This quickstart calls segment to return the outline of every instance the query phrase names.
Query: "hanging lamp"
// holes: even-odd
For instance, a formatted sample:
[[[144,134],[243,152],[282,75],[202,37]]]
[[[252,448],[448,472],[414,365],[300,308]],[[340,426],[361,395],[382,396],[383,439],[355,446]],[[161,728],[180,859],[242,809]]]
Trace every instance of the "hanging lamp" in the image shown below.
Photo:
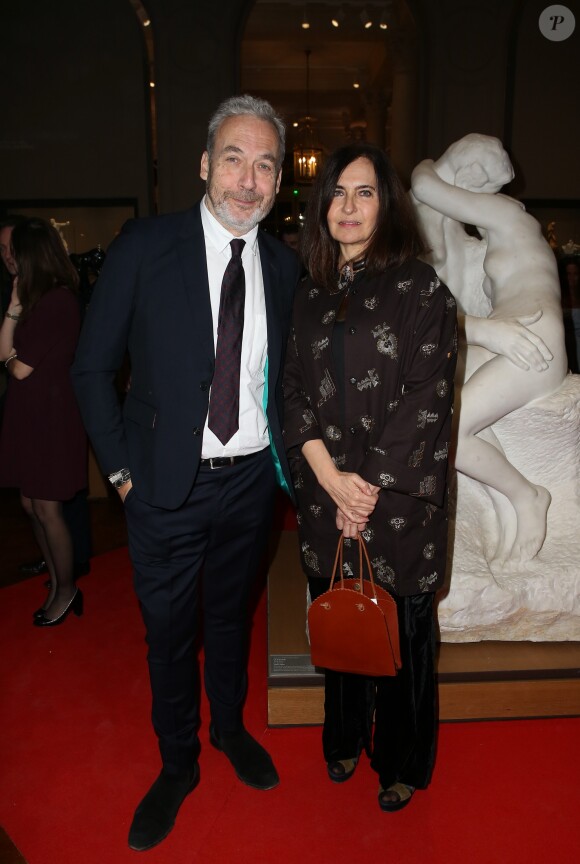
[[[295,145],[293,150],[294,168],[294,183],[299,184],[311,184],[314,180],[322,165],[323,151],[316,137],[313,127],[315,120],[310,114],[310,49],[306,49],[306,114],[300,121],[300,128],[296,134]]]

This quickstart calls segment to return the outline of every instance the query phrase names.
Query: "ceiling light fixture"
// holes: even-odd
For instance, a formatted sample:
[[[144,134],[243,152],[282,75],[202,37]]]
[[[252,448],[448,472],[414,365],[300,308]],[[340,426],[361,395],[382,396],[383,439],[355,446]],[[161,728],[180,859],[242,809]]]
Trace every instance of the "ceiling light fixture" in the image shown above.
[[[306,30],[310,28],[310,24],[307,16],[306,7],[304,9],[302,22],[301,25],[302,29]]]
[[[339,8],[336,13],[331,19],[331,23],[333,27],[338,28],[344,23],[345,18],[345,14],[343,10]]]
[[[314,118],[310,116],[310,49],[306,49],[306,115],[301,119],[302,129],[296,134],[296,142],[293,150],[294,170],[294,182],[298,184],[312,184],[322,164],[322,149],[313,130]]]
[[[389,29],[388,28],[387,14],[387,10],[385,9],[382,14],[381,17],[379,24],[380,29],[385,30]]]
[[[369,30],[373,26],[373,22],[365,8],[360,14],[360,18],[364,28]]]

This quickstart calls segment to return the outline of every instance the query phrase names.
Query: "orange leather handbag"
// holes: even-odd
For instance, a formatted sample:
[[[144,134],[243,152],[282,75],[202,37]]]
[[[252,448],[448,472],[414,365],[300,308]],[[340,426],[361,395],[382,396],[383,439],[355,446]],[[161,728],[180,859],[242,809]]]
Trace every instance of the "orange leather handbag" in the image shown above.
[[[359,674],[371,677],[388,675],[393,676],[401,666],[398,620],[396,603],[391,595],[375,583],[364,539],[359,535],[359,579],[343,579],[343,547],[344,537],[340,536],[329,590],[314,600],[308,611],[308,623],[310,638],[312,663],[317,666],[343,672]],[[368,579],[363,578],[363,557],[366,564]]]

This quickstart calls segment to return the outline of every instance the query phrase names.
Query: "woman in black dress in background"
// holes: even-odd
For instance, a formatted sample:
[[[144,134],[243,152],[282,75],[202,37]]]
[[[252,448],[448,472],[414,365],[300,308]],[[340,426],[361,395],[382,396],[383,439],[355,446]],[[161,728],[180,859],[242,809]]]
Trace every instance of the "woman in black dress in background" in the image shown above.
[[[326,671],[323,747],[329,778],[339,783],[351,778],[363,747],[372,754],[371,765],[379,776],[379,805],[383,811],[398,810],[409,802],[415,789],[428,786],[434,762],[437,720],[434,669],[435,643],[434,592],[443,585],[447,540],[446,479],[456,355],[456,311],[454,299],[430,266],[417,260],[421,245],[408,198],[385,153],[370,144],[350,145],[337,150],[326,163],[308,205],[302,248],[309,276],[298,288],[285,371],[285,435],[296,492],[302,562],[313,600],[328,588],[340,530],[346,538],[345,576],[358,573],[358,532],[365,538],[375,579],[394,596],[398,607],[403,667],[395,677],[372,678]]]
[[[62,503],[87,486],[87,441],[70,380],[70,371],[80,330],[80,307],[77,294],[78,276],[69,259],[60,235],[48,222],[34,217],[18,225],[12,231],[12,245],[17,271],[10,303],[0,329],[0,359],[4,361],[10,377],[0,438],[0,485],[20,488],[22,506],[31,519],[33,530],[50,574],[50,589],[44,604],[34,615],[35,626],[52,626],[62,623],[71,611],[82,615],[84,597],[74,583],[72,542],[62,511]]]

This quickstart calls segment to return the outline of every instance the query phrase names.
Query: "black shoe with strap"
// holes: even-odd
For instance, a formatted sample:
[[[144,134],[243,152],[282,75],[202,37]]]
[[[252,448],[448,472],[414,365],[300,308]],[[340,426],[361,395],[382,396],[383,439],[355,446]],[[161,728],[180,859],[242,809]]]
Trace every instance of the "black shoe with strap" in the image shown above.
[[[359,760],[360,755],[365,747],[363,738],[360,738],[356,746],[355,755],[349,758],[327,761],[327,771],[329,779],[333,782],[338,783],[345,782],[353,776]]]
[[[129,847],[136,851],[145,851],[155,846],[165,839],[174,826],[176,817],[181,806],[186,797],[198,785],[200,777],[199,764],[196,762],[192,771],[179,774],[170,774],[163,769],[160,774],[136,809],[129,833],[128,840]]]
[[[327,763],[327,771],[329,779],[333,782],[338,783],[347,782],[353,775],[357,766],[359,756],[350,759],[338,760],[331,761]]]
[[[279,783],[279,777],[271,758],[265,749],[243,728],[235,732],[220,735],[212,724],[209,731],[211,744],[226,755],[233,767],[238,778],[247,785],[253,788],[266,791],[275,788]]]
[[[399,782],[397,782],[386,788],[381,785],[379,786],[378,801],[380,809],[384,812],[395,812],[407,806],[410,802],[415,791],[415,787]]]

